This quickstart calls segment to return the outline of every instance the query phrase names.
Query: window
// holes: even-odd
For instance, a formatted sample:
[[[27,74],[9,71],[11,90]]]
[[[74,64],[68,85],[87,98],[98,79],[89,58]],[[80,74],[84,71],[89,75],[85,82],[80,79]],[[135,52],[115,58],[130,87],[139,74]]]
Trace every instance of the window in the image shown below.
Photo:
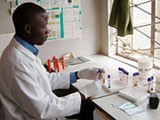
[[[130,0],[130,6],[134,31],[133,35],[128,35],[124,37],[121,37],[117,36],[116,31],[114,28],[110,28],[111,36],[111,40],[112,46],[115,46],[116,50],[116,55],[118,55],[132,60],[137,61],[140,56],[145,55],[150,56],[153,58],[154,66],[155,67],[160,69],[160,8],[157,6],[160,6],[160,1],[158,0]]]

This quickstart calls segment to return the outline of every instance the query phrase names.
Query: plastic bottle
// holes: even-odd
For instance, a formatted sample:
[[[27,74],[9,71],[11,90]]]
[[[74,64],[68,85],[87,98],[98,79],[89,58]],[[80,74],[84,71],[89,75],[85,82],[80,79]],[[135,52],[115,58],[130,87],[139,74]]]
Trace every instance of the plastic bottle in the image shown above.
[[[139,74],[141,75],[139,75],[141,83],[144,85],[148,84],[147,83],[147,79],[152,76],[152,72],[154,71],[152,71],[153,65],[153,59],[151,57],[145,56],[143,56],[139,58],[138,61],[138,66]]]
[[[98,80],[103,83],[106,81],[104,80],[103,80],[101,76],[102,76],[103,72],[102,69],[98,69],[97,72],[96,80]]]
[[[105,83],[105,81],[106,81],[104,76],[105,74],[103,68],[102,69],[98,69],[97,72],[97,74],[96,79],[102,81],[100,82]]]
[[[102,71],[100,70],[102,69],[98,69],[97,72],[96,80],[100,80],[100,75]]]

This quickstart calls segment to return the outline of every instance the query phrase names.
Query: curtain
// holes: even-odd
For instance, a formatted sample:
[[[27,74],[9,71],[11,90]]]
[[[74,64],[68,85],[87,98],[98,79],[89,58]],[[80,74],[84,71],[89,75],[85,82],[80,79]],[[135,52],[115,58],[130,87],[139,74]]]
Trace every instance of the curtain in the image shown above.
[[[113,27],[117,29],[117,35],[120,36],[124,37],[125,36],[131,34],[133,34],[133,29],[131,16],[130,9],[129,0],[114,0],[112,7],[112,8],[109,21],[109,26]]]

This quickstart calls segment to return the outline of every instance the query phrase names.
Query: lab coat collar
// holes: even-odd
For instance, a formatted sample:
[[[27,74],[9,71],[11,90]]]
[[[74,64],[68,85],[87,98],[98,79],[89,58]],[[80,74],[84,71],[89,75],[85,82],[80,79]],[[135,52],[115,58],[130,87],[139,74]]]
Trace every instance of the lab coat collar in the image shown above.
[[[26,48],[18,42],[16,41],[15,37],[13,37],[11,43],[11,45],[15,46],[16,48],[22,52],[27,56],[34,60],[35,60],[40,57],[36,56]]]
[[[15,39],[23,46],[31,52],[36,56],[38,55],[39,50],[34,46],[30,44],[20,37],[16,35],[15,34]]]

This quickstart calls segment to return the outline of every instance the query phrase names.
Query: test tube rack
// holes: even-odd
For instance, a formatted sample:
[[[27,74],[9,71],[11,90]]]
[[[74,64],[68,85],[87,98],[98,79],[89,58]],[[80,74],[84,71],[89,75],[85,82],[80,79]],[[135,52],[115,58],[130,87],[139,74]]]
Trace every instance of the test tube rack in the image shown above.
[[[65,69],[65,63],[64,56],[63,56],[60,58],[59,59],[55,56],[53,56],[52,59],[47,59],[47,63],[46,61],[45,66],[47,68],[48,72],[51,72],[49,73],[54,72],[60,72],[60,67],[61,69],[60,65],[61,65],[63,70]],[[54,65],[51,65],[52,64]],[[53,66],[53,67],[52,68],[52,66]]]

